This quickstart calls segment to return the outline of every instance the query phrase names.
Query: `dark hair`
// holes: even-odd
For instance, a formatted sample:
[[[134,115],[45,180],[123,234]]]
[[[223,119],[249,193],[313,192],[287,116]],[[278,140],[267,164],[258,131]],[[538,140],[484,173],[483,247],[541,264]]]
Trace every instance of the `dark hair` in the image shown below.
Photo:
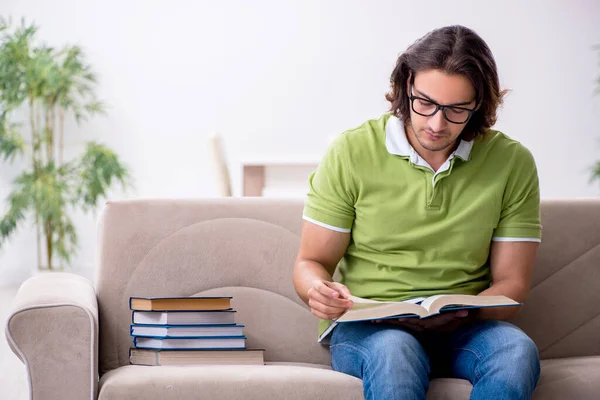
[[[407,94],[407,80],[411,76],[411,83],[418,72],[429,69],[437,69],[451,75],[456,74],[462,75],[468,78],[474,86],[476,93],[476,103],[481,106],[473,115],[461,133],[461,138],[468,141],[486,132],[488,128],[494,125],[497,119],[496,113],[507,91],[499,89],[499,80],[496,64],[491,51],[483,39],[471,29],[456,25],[445,27],[432,31],[414,43],[398,58],[390,79],[391,89],[385,96],[391,103],[390,111],[406,123],[410,122],[410,101]]]

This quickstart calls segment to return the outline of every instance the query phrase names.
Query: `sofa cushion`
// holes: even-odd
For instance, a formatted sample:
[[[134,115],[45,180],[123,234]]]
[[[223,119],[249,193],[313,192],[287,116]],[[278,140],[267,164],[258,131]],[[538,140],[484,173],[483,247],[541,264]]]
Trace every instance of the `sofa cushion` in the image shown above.
[[[274,362],[263,366],[163,366],[157,367],[135,366],[125,366],[111,371],[104,375],[100,381],[99,400],[108,400],[125,399],[133,400],[166,399],[194,400],[209,399],[284,399],[288,400],[301,399],[363,399],[361,381],[354,377],[333,371],[328,366],[315,364]],[[467,381],[456,379],[436,379],[432,381],[428,396],[428,400],[457,399],[468,399],[472,387]]]
[[[158,367],[136,366],[125,366],[111,371],[104,375],[100,381],[99,400],[128,399],[184,399],[242,399],[246,400],[272,398],[291,399],[312,399],[316,398],[339,399],[362,399],[362,384],[359,379],[333,371],[327,365],[277,362],[261,366],[164,366]],[[534,399],[563,399],[567,398],[594,399],[600,389],[600,383],[595,379],[600,373],[600,357],[583,357],[577,358],[542,360],[542,374],[534,395]],[[462,379],[440,378],[432,381],[427,396],[428,400],[468,399],[471,391],[470,383]]]
[[[112,370],[104,375],[100,382],[99,400],[114,400],[118,399],[141,400],[159,399],[164,400],[240,399],[247,400],[282,399],[290,400],[299,399],[362,399],[362,385],[359,379],[321,367],[309,367],[302,365],[266,365],[264,366],[162,366],[158,367],[136,366],[125,366]]]
[[[591,357],[578,357],[557,359],[541,360],[541,376],[534,394],[534,400],[557,399],[598,399],[600,391],[600,356],[595,356]]]

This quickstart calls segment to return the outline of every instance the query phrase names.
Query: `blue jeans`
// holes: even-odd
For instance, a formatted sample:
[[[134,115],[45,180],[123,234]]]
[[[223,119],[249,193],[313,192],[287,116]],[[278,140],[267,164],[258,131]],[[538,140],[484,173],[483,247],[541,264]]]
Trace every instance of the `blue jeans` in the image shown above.
[[[332,332],[330,348],[333,369],[362,379],[365,400],[425,399],[429,384],[429,379],[438,376],[461,378],[470,381],[473,386],[471,399],[497,400],[502,399],[530,399],[539,378],[540,370],[537,347],[525,333],[510,323],[499,321],[477,321],[450,333],[411,333],[399,327],[387,324],[359,323],[341,323]]]

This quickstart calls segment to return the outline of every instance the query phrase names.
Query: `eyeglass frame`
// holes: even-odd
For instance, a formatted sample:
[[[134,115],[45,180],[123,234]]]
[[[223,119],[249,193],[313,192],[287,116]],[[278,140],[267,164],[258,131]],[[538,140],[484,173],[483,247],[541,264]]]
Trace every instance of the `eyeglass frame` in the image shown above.
[[[464,124],[468,123],[472,116],[477,110],[477,103],[474,109],[467,108],[458,106],[446,105],[441,105],[430,99],[425,98],[413,95],[413,86],[411,83],[410,88],[410,96],[408,96],[410,101],[411,109],[417,114],[422,116],[429,117],[433,116],[440,110],[442,110],[442,114],[445,120],[451,123],[456,124]],[[452,121],[447,117],[445,112],[446,108],[453,108],[463,110],[468,112],[468,118],[463,122],[458,122]],[[414,108],[414,99],[425,101],[431,103],[436,107],[434,111],[430,114],[424,114],[417,112]]]

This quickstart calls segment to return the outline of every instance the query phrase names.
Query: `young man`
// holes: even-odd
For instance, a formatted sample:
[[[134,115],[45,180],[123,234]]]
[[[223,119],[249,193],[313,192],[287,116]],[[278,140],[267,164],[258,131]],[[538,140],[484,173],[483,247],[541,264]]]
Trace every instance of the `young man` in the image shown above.
[[[523,303],[529,290],[535,257],[541,236],[538,175],[533,157],[524,146],[490,127],[496,122],[496,111],[503,97],[493,56],[485,42],[473,31],[458,25],[434,30],[413,44],[399,57],[391,78],[391,90],[386,97],[391,103],[391,112],[336,137],[311,179],[305,207],[301,244],[294,270],[294,284],[299,295],[311,308],[314,315],[322,319],[320,332],[352,305],[348,295],[379,300],[400,301],[444,293],[503,295]],[[513,307],[480,310],[446,313],[432,318],[340,324],[331,332],[330,345],[333,369],[362,379],[365,399],[425,399],[430,377],[439,375],[468,379],[473,385],[471,399],[530,399],[540,374],[537,348],[524,332],[506,321],[519,311]],[[339,265],[339,282],[333,282],[332,275]]]

